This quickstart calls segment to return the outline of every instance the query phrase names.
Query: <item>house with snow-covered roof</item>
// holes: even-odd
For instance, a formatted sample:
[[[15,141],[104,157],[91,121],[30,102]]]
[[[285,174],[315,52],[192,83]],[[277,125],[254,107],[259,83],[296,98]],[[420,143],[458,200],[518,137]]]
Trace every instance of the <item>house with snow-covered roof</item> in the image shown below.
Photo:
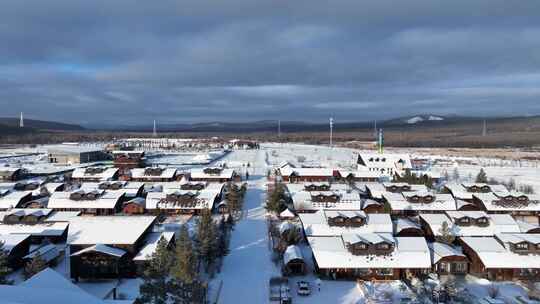
[[[191,181],[208,182],[219,183],[223,183],[237,181],[241,181],[241,177],[234,169],[217,167],[206,167],[208,168],[196,169],[191,169],[189,176]]]
[[[91,167],[77,168],[73,171],[71,176],[72,180],[79,182],[92,182],[107,181],[116,180],[118,177],[118,168],[112,168],[100,166],[98,167]]]
[[[300,213],[299,217],[303,227],[305,236],[334,236],[349,233],[387,233],[392,234],[393,230],[393,224],[389,214],[367,214],[359,210],[332,210],[325,209],[312,213]]]
[[[506,281],[515,280],[536,280],[540,274],[540,236],[532,234],[499,234],[492,237],[462,237],[458,239],[465,255],[470,259],[470,273],[474,275],[492,280],[502,280]]]
[[[437,242],[428,243],[429,250],[430,250],[432,266],[432,271],[440,275],[465,275],[468,271],[469,264],[469,260],[463,252],[461,247],[454,245],[450,245],[445,243]]]
[[[54,192],[49,199],[47,207],[59,211],[79,211],[84,214],[99,215],[111,215],[120,211],[121,203],[124,201],[126,192],[125,190],[107,190],[83,187],[83,188],[67,192]]]
[[[175,181],[177,173],[177,168],[153,167],[147,167],[145,168],[133,168],[130,172],[132,181],[147,182],[166,182]]]
[[[516,218],[528,222],[535,222],[537,223],[540,216],[540,195],[536,194],[526,194],[518,192],[497,193],[493,192],[489,193],[477,193],[473,195],[475,205],[476,204],[489,213],[508,213],[512,215]]]
[[[335,236],[312,236],[307,238],[312,251],[316,271],[319,275],[336,279],[393,280],[398,279],[403,276],[425,273],[431,269],[431,262],[430,251],[424,238],[416,237],[394,237],[390,234],[379,233],[357,234],[352,233]]]
[[[219,203],[222,197],[223,188],[223,184],[213,183],[201,190],[164,189],[162,192],[149,192],[146,198],[145,209],[151,213],[156,214],[163,212],[169,214],[197,214],[204,210],[212,210],[218,202]]]
[[[13,269],[17,269],[23,265],[23,257],[29,252],[30,244],[30,235],[26,234],[0,234],[0,244],[3,244],[3,249],[7,255],[7,262],[9,267]]]
[[[278,168],[277,171],[278,174],[284,182],[288,183],[292,183],[317,182],[328,182],[341,179],[340,169],[326,168],[303,168],[285,167],[283,168]]]
[[[508,214],[488,214],[482,211],[447,211],[446,213],[432,214],[420,214],[419,216],[422,227],[425,232],[427,237],[432,240],[442,236],[442,228],[444,221],[448,226],[449,232],[454,236],[493,236],[502,233],[520,233],[520,228],[516,221]]]
[[[15,191],[11,189],[0,189],[0,211],[18,207],[32,199],[32,191]]]
[[[441,213],[447,211],[456,211],[456,206],[454,198],[449,194],[443,194],[428,192],[404,192],[400,193],[384,192],[382,195],[384,201],[391,209],[391,214],[398,216],[412,216],[424,213]]]
[[[149,216],[100,216],[96,217],[80,217],[72,218],[69,223],[70,227],[67,240],[71,256],[71,277],[76,279],[81,278],[107,278],[132,277],[136,275],[136,266],[133,259],[145,246],[147,237],[151,232],[157,217]]]
[[[357,165],[359,171],[365,171],[378,173],[381,176],[393,177],[395,174],[399,175],[403,174],[407,169],[412,169],[411,160],[410,155],[406,154],[398,154],[386,153],[382,154],[376,153],[362,153],[364,152],[358,154]]]

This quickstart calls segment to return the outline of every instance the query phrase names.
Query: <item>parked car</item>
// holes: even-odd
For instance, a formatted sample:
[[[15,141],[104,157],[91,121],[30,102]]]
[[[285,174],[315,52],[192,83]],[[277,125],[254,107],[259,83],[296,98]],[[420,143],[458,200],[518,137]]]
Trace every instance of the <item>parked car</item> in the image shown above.
[[[311,294],[311,287],[309,282],[305,281],[298,281],[297,284],[297,294],[301,296],[307,296]]]

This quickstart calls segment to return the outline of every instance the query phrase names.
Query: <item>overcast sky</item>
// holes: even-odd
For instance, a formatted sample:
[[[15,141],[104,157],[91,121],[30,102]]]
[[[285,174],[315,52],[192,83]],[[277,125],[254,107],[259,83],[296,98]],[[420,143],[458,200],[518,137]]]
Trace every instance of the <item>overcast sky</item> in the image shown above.
[[[163,122],[242,121],[273,119],[314,121],[325,120],[331,115],[338,121],[356,121],[388,118],[419,113],[458,114],[480,116],[540,114],[540,1],[474,0],[378,1],[254,0],[138,1],[104,0],[85,1],[59,0],[35,1],[3,0],[0,9],[0,116],[17,116],[21,110],[28,117],[86,124],[150,124],[153,119]]]

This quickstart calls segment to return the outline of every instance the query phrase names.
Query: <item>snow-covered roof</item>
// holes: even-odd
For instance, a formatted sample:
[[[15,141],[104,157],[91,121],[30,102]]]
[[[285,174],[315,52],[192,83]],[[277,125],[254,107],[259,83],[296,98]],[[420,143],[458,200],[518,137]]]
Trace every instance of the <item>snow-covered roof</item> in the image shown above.
[[[48,208],[55,209],[114,209],[127,191],[123,190],[92,190],[99,194],[96,199],[92,200],[83,199],[79,200],[72,200],[70,197],[73,192],[54,192],[51,196],[48,203]],[[85,191],[79,189],[78,191]]]
[[[68,238],[67,243],[71,245],[82,245],[103,244],[108,245],[125,244],[129,245],[134,244],[155,221],[155,216],[97,216],[95,217],[76,217],[71,219],[69,223],[70,227],[68,233]]]
[[[414,229],[421,230],[421,226],[417,223],[409,219],[405,218],[398,218],[398,219],[394,221],[394,233],[397,234],[406,229]]]
[[[339,171],[338,169],[328,168],[300,168],[287,167],[279,169],[282,176],[290,176],[294,174],[294,175],[299,176],[306,176],[327,177],[331,177],[334,175],[334,171]]]
[[[499,196],[493,193],[475,193],[474,196],[475,197],[482,202],[487,211],[540,211],[540,197],[532,195],[526,195],[529,199],[529,201],[525,203],[516,203],[508,204],[502,203],[502,196]],[[515,196],[524,195],[522,194],[514,194],[506,193]]]
[[[0,196],[0,209],[7,209],[14,208],[18,207],[21,202],[22,201],[27,198],[27,197],[32,195],[32,191],[8,191],[4,194]]]
[[[528,233],[532,230],[540,230],[540,225],[536,224],[533,224],[528,222],[517,220],[516,222],[518,225],[522,233]]]
[[[446,257],[457,256],[461,257],[465,257],[465,256],[462,251],[461,247],[453,246],[443,243],[438,242],[434,242],[432,243],[428,243],[428,246],[430,250],[432,262],[432,264],[435,264],[442,259]]]
[[[342,236],[314,236],[308,237],[308,241],[312,249],[313,255],[317,263],[318,267],[323,269],[328,268],[358,269],[371,268],[431,268],[431,259],[429,249],[424,238],[420,237],[391,237],[389,234],[387,237],[394,239],[395,248],[392,253],[384,255],[354,255],[346,248]]]
[[[410,154],[402,154],[386,153],[382,154],[374,153],[370,153],[360,152],[359,156],[363,162],[363,166],[370,168],[395,168],[397,163],[401,162],[404,169],[408,168],[412,168]]]
[[[149,175],[147,169],[149,168],[134,168],[132,169],[131,170],[131,178],[148,179],[158,178],[161,179],[172,179],[175,175],[178,169],[174,168],[163,168],[159,175]]]
[[[13,215],[21,217],[32,215],[33,216],[41,217],[49,215],[53,210],[51,209],[31,208],[15,208],[9,210],[4,213],[4,217],[5,216]]]
[[[294,260],[303,260],[302,252],[301,251],[300,247],[299,247],[295,245],[291,245],[286,248],[286,249],[283,255],[283,261],[285,265]]]
[[[48,146],[47,151],[50,155],[50,153],[57,154],[67,154],[65,153],[74,154],[87,153],[94,152],[98,152],[103,151],[102,148],[96,147],[85,146],[75,145],[62,144],[58,145],[54,145]]]
[[[495,268],[511,269],[532,268],[540,269],[540,260],[537,255],[529,254],[530,255],[519,254],[512,252],[506,248],[494,237],[462,237],[461,240],[476,253],[486,268],[490,269]]]
[[[446,221],[451,232],[454,236],[492,236],[499,233],[519,233],[520,229],[515,220],[508,214],[488,214],[482,211],[454,211],[452,212],[446,212],[446,214],[420,214],[420,217],[428,224],[432,231],[437,236],[439,237],[442,224]],[[474,219],[476,219],[484,217],[488,219],[488,225],[484,227],[475,225],[465,226],[460,226],[455,223],[455,219],[459,219],[464,217],[468,217]]]
[[[370,192],[372,198],[381,199],[383,198],[383,194],[387,192],[385,187],[380,183],[365,183],[364,185],[366,189]]]
[[[340,211],[338,212],[330,210],[320,210],[314,213],[300,213],[299,216],[303,226],[305,234],[308,236],[335,236],[347,233],[392,233],[393,231],[392,222],[389,214],[366,214],[359,210],[345,211]],[[366,217],[366,223],[359,227],[352,227],[330,226],[328,223],[328,217],[333,217],[339,214],[346,213],[351,216],[361,214]]]
[[[355,191],[346,192],[348,191],[331,190],[333,191],[315,191],[317,192],[300,191],[291,193],[291,197],[293,204],[295,210],[317,210],[324,209],[347,210],[360,210],[362,203],[359,194]],[[330,196],[334,195],[338,196],[337,202],[321,202],[313,201],[312,197],[318,195]]]
[[[93,179],[91,180],[97,179],[102,180],[104,181],[113,179],[113,178],[118,171],[120,169],[116,168],[102,168],[103,171],[99,172],[94,172],[88,169],[91,169],[89,168],[77,168],[73,171],[72,176],[73,177],[71,178],[84,180],[85,179]]]
[[[153,253],[156,251],[158,243],[161,239],[165,239],[167,243],[170,243],[173,238],[174,238],[175,234],[174,232],[153,232],[149,233],[145,240],[145,243],[140,251],[136,255],[133,259],[135,261],[145,261],[149,260]]]
[[[68,222],[71,218],[79,216],[81,213],[81,211],[54,211],[43,221],[48,222]]]
[[[280,213],[280,217],[283,218],[294,218],[295,216],[293,212],[288,209],[285,209],[284,211]]]
[[[214,184],[208,186],[204,189],[199,191],[195,190],[168,189],[161,192],[148,192],[146,199],[146,209],[212,209],[215,201],[222,191],[223,184]],[[184,195],[192,195],[193,197],[192,204],[186,204],[173,202],[169,202],[165,200],[168,194]]]
[[[71,256],[78,256],[88,252],[98,252],[117,257],[119,257],[119,258],[123,256],[127,253],[125,250],[109,246],[102,244],[95,244],[95,245],[88,247],[71,254]]]
[[[54,223],[41,223],[29,225],[23,224],[0,224],[0,234],[28,234],[34,236],[39,236],[43,237],[52,236],[61,236],[65,232],[68,227],[68,223],[56,222]]]
[[[39,257],[47,262],[51,261],[59,256],[60,252],[57,245],[53,244],[46,244],[32,251],[27,255],[23,258],[26,259],[32,259],[37,256],[39,256]]]
[[[214,179],[232,179],[235,173],[235,169],[225,168],[217,173],[206,173],[204,170],[206,169],[192,169],[190,173],[190,177],[193,179],[205,179],[209,180]]]
[[[441,194],[425,193],[419,194],[415,192],[394,193],[386,192],[382,194],[384,198],[390,205],[393,211],[404,211],[408,210],[423,211],[439,211],[456,210],[456,204],[454,198],[449,194]],[[411,202],[406,199],[406,196],[417,194],[421,196],[427,195],[431,195],[435,197],[434,201],[430,203],[423,203]]]
[[[3,250],[6,250],[10,254],[11,250],[24,241],[30,237],[30,235],[26,234],[0,234],[0,243],[3,244]]]
[[[540,244],[540,234],[535,234],[515,233],[508,233],[504,234],[497,234],[496,237],[498,239],[502,242],[505,243],[515,244],[519,243],[526,242],[537,245]]]

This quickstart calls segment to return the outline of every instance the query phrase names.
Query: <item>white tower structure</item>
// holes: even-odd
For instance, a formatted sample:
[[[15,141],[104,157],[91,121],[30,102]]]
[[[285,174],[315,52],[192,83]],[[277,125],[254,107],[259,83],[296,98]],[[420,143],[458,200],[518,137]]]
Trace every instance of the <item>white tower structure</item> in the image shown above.
[[[330,132],[330,148],[332,148],[333,144],[333,119],[331,116],[329,120]]]
[[[155,119],[153,122],[153,136],[156,137],[157,137],[156,121]]]
[[[24,123],[23,112],[20,113],[20,118],[19,127],[22,128],[24,127]]]

